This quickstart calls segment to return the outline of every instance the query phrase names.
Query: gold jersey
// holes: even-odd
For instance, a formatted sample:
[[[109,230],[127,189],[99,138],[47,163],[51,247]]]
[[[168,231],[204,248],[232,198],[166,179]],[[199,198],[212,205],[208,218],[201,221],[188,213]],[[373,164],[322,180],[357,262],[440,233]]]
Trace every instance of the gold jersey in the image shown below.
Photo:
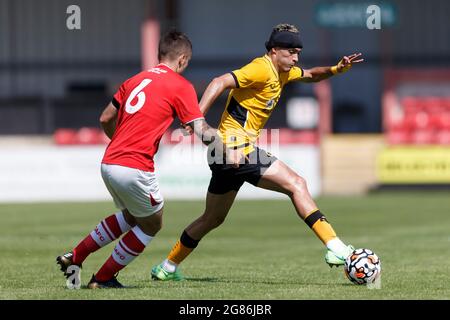
[[[280,97],[283,88],[288,82],[299,80],[303,77],[303,70],[298,67],[294,67],[288,72],[278,73],[268,55],[264,55],[255,59],[251,62],[240,69],[231,72],[236,82],[237,88],[231,90],[228,96],[226,107],[222,115],[219,127],[219,131],[227,146],[237,148],[243,148],[243,151],[246,155],[254,150],[253,144],[255,143],[277,103]]]

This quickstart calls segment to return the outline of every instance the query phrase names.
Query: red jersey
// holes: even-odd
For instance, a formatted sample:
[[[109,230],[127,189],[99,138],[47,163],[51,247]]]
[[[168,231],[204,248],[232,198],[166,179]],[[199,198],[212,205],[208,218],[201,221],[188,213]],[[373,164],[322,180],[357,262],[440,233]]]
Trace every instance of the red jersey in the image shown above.
[[[191,83],[165,65],[160,64],[150,70],[141,72],[124,82],[114,96],[112,102],[118,110],[118,115],[114,134],[105,152],[102,163],[120,165],[147,171],[154,171],[154,165],[153,158],[157,151],[161,137],[171,124],[176,116],[185,124],[204,117],[199,107],[196,93]]]

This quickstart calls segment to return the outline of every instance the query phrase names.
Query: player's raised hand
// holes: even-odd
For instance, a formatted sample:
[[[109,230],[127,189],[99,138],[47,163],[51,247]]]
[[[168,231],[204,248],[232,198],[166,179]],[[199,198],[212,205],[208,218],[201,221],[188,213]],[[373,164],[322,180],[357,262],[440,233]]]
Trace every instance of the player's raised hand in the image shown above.
[[[342,73],[347,71],[351,68],[353,64],[357,64],[363,62],[364,60],[362,57],[361,59],[362,53],[355,53],[348,56],[344,56],[339,62],[337,65],[337,72]]]

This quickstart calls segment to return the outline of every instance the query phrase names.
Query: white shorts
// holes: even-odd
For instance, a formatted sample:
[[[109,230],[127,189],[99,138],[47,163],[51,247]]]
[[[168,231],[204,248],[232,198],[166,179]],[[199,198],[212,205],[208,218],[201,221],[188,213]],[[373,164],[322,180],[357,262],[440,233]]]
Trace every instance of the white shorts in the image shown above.
[[[104,182],[114,201],[116,206],[121,210],[126,209],[135,217],[147,217],[157,212],[164,207],[164,201],[159,189],[159,185],[155,173],[144,171],[138,169],[126,167],[118,165],[101,164],[101,172]]]

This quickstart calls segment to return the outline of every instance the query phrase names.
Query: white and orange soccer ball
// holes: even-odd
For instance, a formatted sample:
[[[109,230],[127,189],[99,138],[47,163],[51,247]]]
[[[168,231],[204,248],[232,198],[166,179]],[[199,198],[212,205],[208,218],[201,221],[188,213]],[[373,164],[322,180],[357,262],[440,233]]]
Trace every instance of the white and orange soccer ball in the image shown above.
[[[381,262],[379,258],[373,251],[369,249],[361,248],[353,251],[347,258],[345,262],[344,271],[348,279],[352,282],[356,284],[371,284],[375,282],[380,277],[381,273]]]

